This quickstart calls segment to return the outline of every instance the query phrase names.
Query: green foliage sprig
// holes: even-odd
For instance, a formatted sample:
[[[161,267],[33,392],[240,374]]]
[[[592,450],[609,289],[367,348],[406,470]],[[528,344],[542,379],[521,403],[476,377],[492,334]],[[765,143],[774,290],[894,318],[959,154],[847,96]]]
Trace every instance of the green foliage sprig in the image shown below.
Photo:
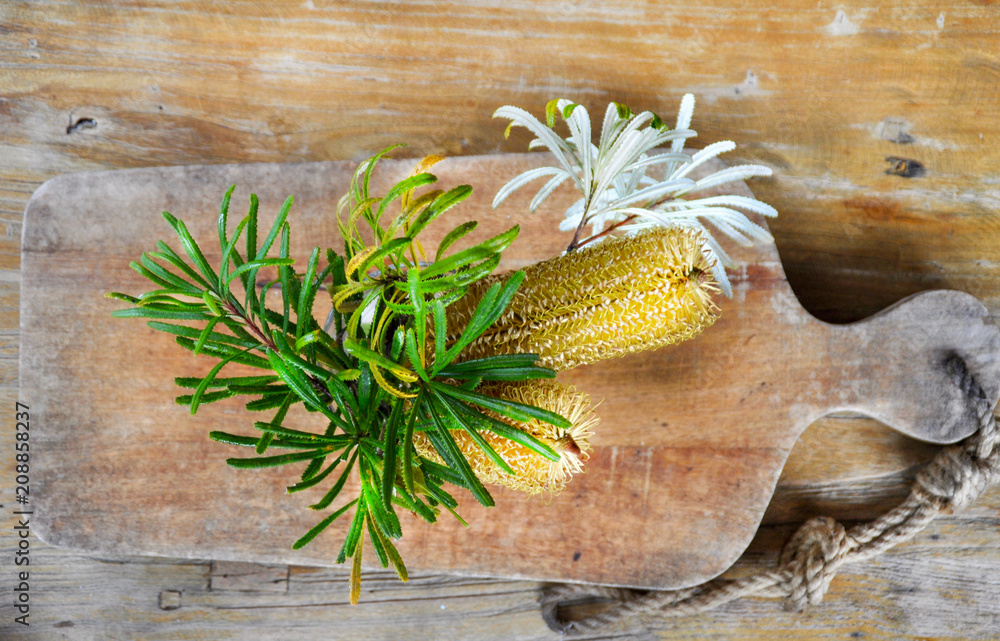
[[[479,382],[554,378],[555,371],[535,366],[536,354],[516,354],[456,362],[459,353],[498,320],[524,278],[520,271],[486,291],[460,338],[447,345],[446,308],[465,293],[469,285],[491,273],[518,232],[517,226],[469,248],[449,252],[454,244],[476,227],[475,221],[460,225],[445,235],[429,263],[417,238],[436,218],[468,197],[471,186],[417,193],[437,180],[428,170],[439,158],[427,158],[382,197],[370,194],[371,173],[390,148],[361,164],[337,210],[338,223],[344,240],[343,252],[313,248],[304,271],[297,271],[290,253],[289,196],[264,239],[259,238],[257,197],[251,194],[249,211],[229,233],[230,188],[223,199],[218,218],[219,265],[213,267],[183,222],[166,212],[163,216],[177,234],[186,257],[163,242],[130,265],[157,287],[136,297],[116,292],[107,295],[132,305],[112,313],[119,318],[146,318],[151,328],[173,334],[180,346],[218,361],[205,376],[176,378],[178,385],[191,391],[176,398],[194,413],[203,405],[236,396],[248,397],[247,411],[274,411],[269,420],[256,421],[254,435],[211,432],[215,441],[251,448],[256,456],[228,459],[228,465],[245,470],[303,463],[299,480],[287,488],[291,494],[335,479],[312,509],[330,512],[291,546],[298,550],[353,509],[337,562],[352,558],[351,601],[358,602],[362,548],[365,532],[383,568],[391,564],[404,582],[407,570],[393,542],[403,537],[397,507],[435,523],[442,507],[458,517],[456,499],[445,488],[446,483],[466,489],[484,506],[495,503],[454,440],[453,430],[465,432],[497,466],[511,474],[511,468],[479,433],[489,431],[516,442],[550,460],[560,460],[553,448],[483,411],[516,421],[539,420],[567,429],[571,423],[552,411],[478,393]],[[321,432],[304,431],[285,425],[290,408],[298,404],[326,420]],[[413,450],[413,434],[419,431],[427,436],[444,464],[427,460]],[[321,325],[313,315],[314,300],[325,286],[333,302],[328,323]],[[261,369],[258,375],[220,376],[229,362]],[[272,288],[281,292],[281,310],[268,308],[266,299]],[[278,277],[257,287],[261,268],[277,268]],[[351,498],[342,495],[350,477],[358,478],[360,490]]]

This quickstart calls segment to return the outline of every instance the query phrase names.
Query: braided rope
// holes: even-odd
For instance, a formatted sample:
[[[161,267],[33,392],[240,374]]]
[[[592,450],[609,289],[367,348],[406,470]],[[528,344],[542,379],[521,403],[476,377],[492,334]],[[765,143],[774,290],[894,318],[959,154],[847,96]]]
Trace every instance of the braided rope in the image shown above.
[[[717,579],[690,588],[644,592],[628,589],[581,585],[557,585],[544,589],[541,600],[542,617],[554,631],[579,633],[596,631],[620,620],[648,613],[671,617],[681,617],[711,610],[741,597],[752,595],[784,599],[785,609],[796,611],[820,602],[841,565],[873,557],[921,532],[940,512],[960,509],[975,501],[989,487],[1000,480],[1000,437],[990,402],[963,362],[955,356],[947,365],[959,387],[970,399],[976,410],[980,426],[978,431],[958,444],[943,449],[918,475],[906,500],[876,520],[856,525],[849,530],[830,517],[816,517],[804,523],[785,545],[777,568],[741,579]],[[586,597],[607,599],[619,607],[570,623],[558,617],[558,607],[567,601]]]

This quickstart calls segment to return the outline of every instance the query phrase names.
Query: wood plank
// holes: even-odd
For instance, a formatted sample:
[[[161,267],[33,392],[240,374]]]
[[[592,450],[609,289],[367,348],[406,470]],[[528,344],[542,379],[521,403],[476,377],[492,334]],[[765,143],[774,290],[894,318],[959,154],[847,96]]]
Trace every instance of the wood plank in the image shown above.
[[[499,511],[463,506],[470,530],[448,521],[429,526],[407,517],[400,549],[412,569],[523,578],[586,581],[647,587],[680,587],[699,583],[721,573],[739,557],[759,524],[790,449],[804,429],[818,417],[836,410],[858,410],[926,441],[953,442],[979,427],[974,411],[947,371],[949,355],[960,354],[994,401],[1000,394],[1000,332],[977,301],[959,292],[933,292],[905,301],[866,322],[840,327],[817,322],[796,304],[773,246],[741,248],[730,242],[725,249],[736,261],[733,301],[719,300],[724,318],[694,342],[564,372],[561,379],[599,398],[603,420],[586,473],[552,503],[525,501],[508,491],[498,492]],[[268,504],[261,490],[291,483],[284,469],[253,474],[263,484],[246,487],[248,474],[222,469],[223,448],[205,441],[207,429],[230,429],[241,421],[238,402],[209,406],[190,422],[181,408],[169,409],[169,372],[183,374],[190,357],[144,326],[121,327],[115,353],[85,340],[67,355],[66,346],[106,325],[110,308],[100,294],[137,281],[123,267],[160,237],[155,212],[166,209],[185,219],[197,238],[215,230],[214,201],[230,182],[258,192],[270,217],[286,191],[296,194],[294,255],[303,256],[316,240],[340,246],[331,212],[355,167],[348,163],[172,168],[64,176],[43,186],[28,206],[23,253],[23,397],[40,417],[42,447],[80,453],[79,458],[42,465],[37,528],[48,541],[82,549],[268,562],[329,563],[339,548],[346,521],[300,552],[287,548],[317,517]],[[522,240],[505,253],[504,268],[518,267],[558,254],[563,239],[551,232],[575,195],[567,188],[545,212],[525,217],[528,194],[520,194],[503,217],[490,211],[492,196],[506,180],[545,160],[530,154],[457,158],[435,167],[444,186],[470,181],[478,190],[463,208],[450,211],[424,241],[429,247],[450,228],[469,218],[481,221],[472,244],[517,223],[523,226]],[[376,175],[375,194],[408,173],[410,161],[391,161]],[[136,524],[125,517],[138,503],[147,516]],[[98,451],[87,446],[94,437],[108,445]],[[320,301],[320,318],[330,303]],[[516,558],[505,552],[517,544]]]
[[[778,174],[756,193],[782,212],[772,225],[789,279],[806,308],[825,320],[843,322],[864,318],[907,295],[929,288],[957,288],[981,298],[994,316],[999,312],[997,181],[1000,96],[996,90],[999,16],[990,2],[823,5],[803,2],[592,3],[429,2],[414,6],[361,2],[333,5],[319,0],[281,7],[253,1],[157,3],[31,1],[0,3],[0,147],[0,219],[17,226],[29,196],[43,181],[66,171],[209,162],[309,161],[361,158],[385,144],[407,140],[412,153],[478,154],[524,150],[524,138],[501,143],[501,125],[488,119],[493,108],[509,102],[539,111],[556,94],[579,99],[595,110],[611,99],[672,114],[683,91],[698,96],[695,124],[705,142],[726,138],[741,144],[733,159],[769,163]],[[994,638],[989,624],[1000,589],[972,574],[951,576],[947,593],[935,590],[935,573],[925,573],[916,604],[903,574],[881,563],[874,569],[847,569],[819,608],[793,616],[761,601],[676,624],[657,625],[653,638],[842,638],[853,632],[877,638]],[[246,638],[257,630],[224,620],[224,611],[168,620],[121,603],[124,596],[170,586],[147,560],[144,572],[131,572],[143,559],[111,565],[36,543],[46,553],[41,597],[51,638],[101,638],[111,620],[123,619],[121,638]],[[824,478],[864,483],[866,464],[886,475],[893,464],[910,467],[913,443],[873,423],[859,430],[856,419],[824,419],[807,429],[790,455],[774,502],[799,475],[828,493]],[[906,561],[962,558],[974,544],[963,536],[977,521],[996,542],[994,491],[973,518],[939,534],[943,547],[921,548]],[[298,616],[284,638],[367,637],[373,630],[344,615],[329,620],[313,609]],[[0,278],[16,280],[20,232],[0,240]],[[928,167],[925,176],[909,178],[884,175],[888,155],[911,157]],[[470,637],[510,639],[502,619],[483,617]],[[913,142],[886,140],[878,129],[885,119],[904,119]],[[431,608],[401,619],[410,630],[438,631]],[[99,126],[66,134],[68,126],[93,108]],[[280,609],[259,608],[254,624],[270,628]],[[77,627],[51,628],[71,605]],[[835,442],[849,460],[833,461],[825,451],[827,442]],[[839,10],[856,28],[831,31]],[[17,340],[17,325],[0,325],[0,334]],[[10,558],[9,537],[0,537],[0,555]],[[815,514],[776,510],[792,521]],[[836,492],[815,508],[836,507]],[[847,599],[843,581],[857,588]],[[521,638],[552,638],[543,632]]]
[[[560,638],[545,627],[537,610],[540,583],[419,574],[404,586],[389,572],[365,572],[363,602],[353,608],[346,603],[348,568],[291,567],[287,592],[209,589],[209,577],[216,565],[210,561],[154,559],[141,557],[96,558],[36,542],[34,607],[29,630],[1,623],[0,628],[10,639],[64,638],[90,640],[244,639],[250,630],[258,639],[383,639],[386,629],[407,628],[415,638],[475,638],[490,641],[525,641]],[[924,535],[870,562],[843,567],[822,605],[800,613],[785,612],[778,603],[755,598],[733,603],[717,611],[678,621],[647,617],[582,639],[644,638],[653,639],[858,638],[884,640],[917,638],[994,640],[1000,621],[995,607],[996,577],[1000,571],[994,533],[970,527],[970,521],[948,516],[933,524]],[[764,568],[777,557],[776,547],[791,533],[788,527],[763,531],[748,554],[746,564],[735,569],[732,575]],[[570,616],[596,611],[602,606],[596,604],[571,607]],[[9,602],[12,586],[0,584],[0,597]],[[996,510],[1000,497],[995,491],[987,498]]]

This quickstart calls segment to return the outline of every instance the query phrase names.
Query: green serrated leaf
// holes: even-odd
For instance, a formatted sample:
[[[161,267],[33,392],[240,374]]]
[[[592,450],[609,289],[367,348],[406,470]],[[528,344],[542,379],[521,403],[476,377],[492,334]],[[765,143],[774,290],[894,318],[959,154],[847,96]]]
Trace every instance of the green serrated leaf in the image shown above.
[[[200,339],[202,331],[196,328],[172,323],[165,323],[155,320],[146,322],[148,326],[155,330],[192,339],[196,341]],[[216,332],[210,332],[206,344],[211,343],[221,343],[241,348],[250,348],[259,346],[259,343],[246,341],[236,337]],[[215,317],[209,316],[207,320],[217,319],[220,317]]]
[[[511,426],[504,422],[495,419],[482,413],[467,405],[460,403],[454,406],[471,421],[479,425],[482,429],[486,429],[530,449],[545,458],[552,461],[560,461],[560,455],[548,445],[522,430]]]
[[[451,230],[441,241],[438,246],[435,258],[435,262],[439,261],[450,246],[475,229],[478,225],[477,221],[468,221]]]
[[[234,356],[233,362],[244,364],[261,369],[270,370],[271,368],[267,360],[260,357],[227,345],[207,343],[202,347],[202,354],[218,358],[225,358],[229,356]],[[180,336],[175,336],[175,342],[182,347],[193,352],[196,342],[197,341]]]
[[[537,407],[503,399],[496,398],[475,392],[461,389],[453,386],[432,382],[431,385],[434,390],[465,402],[480,406],[517,421],[529,421],[533,419],[540,420],[564,429],[569,429],[573,424],[557,413]]]
[[[382,487],[382,499],[387,509],[391,509],[391,502],[397,474],[397,450],[398,432],[403,420],[404,400],[396,398],[392,402],[392,409],[389,417],[386,422],[386,431],[384,441],[384,457]]]
[[[140,299],[123,293],[117,292],[108,292],[104,294],[105,298],[124,301],[134,305],[139,303]]]
[[[246,272],[254,270],[258,270],[262,267],[269,266],[290,266],[294,264],[294,259],[284,258],[269,258],[252,261],[243,264],[227,275],[227,283],[231,282],[234,278]]]
[[[382,535],[371,516],[370,509],[366,519],[371,545],[379,559],[380,565],[384,568],[388,567],[389,560],[382,542],[384,535]]]
[[[477,359],[467,360],[460,363],[453,363],[440,370],[437,375],[442,378],[455,378],[460,379],[481,378],[487,380],[524,380],[538,378],[554,378],[556,374],[555,370],[534,365],[538,356],[534,354],[511,354],[509,355],[496,355]]]
[[[165,260],[173,265],[182,272],[200,289],[211,289],[211,285],[196,271],[192,268],[168,245],[162,241],[157,241],[157,247],[160,252],[149,252],[150,257]]]
[[[220,244],[220,249],[224,249],[227,243],[227,233],[228,213],[232,195],[237,185],[234,184],[229,187],[224,196],[220,206],[220,213],[218,219],[218,232]]]
[[[376,477],[370,469],[362,470],[362,493],[367,507],[367,511],[375,520],[380,530],[387,536],[399,539],[402,535],[399,522],[391,508],[387,510],[376,485]]]
[[[359,558],[361,536],[365,520],[366,511],[365,506],[363,501],[358,501],[354,517],[342,548],[337,558],[337,563],[343,563],[349,555]],[[352,584],[356,582],[352,575]],[[355,599],[352,593],[352,601]],[[352,567],[352,574],[355,572]]]
[[[309,327],[308,319],[312,319],[312,305],[316,295],[318,284],[314,282],[319,254],[319,248],[315,247],[312,251],[307,266],[307,270],[302,282],[302,286],[299,295],[297,314],[298,325],[297,329],[296,338],[300,338],[306,331]]]
[[[474,427],[469,424],[463,417],[457,407],[453,407],[452,401],[445,397],[438,395],[434,397],[435,405],[439,408],[444,408],[449,417],[465,431],[481,451],[497,466],[508,474],[513,474],[514,472],[507,462],[487,443]],[[454,405],[460,405],[460,402]]]
[[[339,420],[319,397],[306,377],[301,371],[285,362],[282,357],[272,351],[268,351],[267,356],[272,369],[281,377],[298,396],[302,398],[306,405],[315,411],[319,411],[332,420]]]
[[[337,497],[344,486],[359,454],[359,449],[355,448],[345,468],[336,482],[320,501],[315,504],[310,506],[311,509],[318,510],[326,509]]]
[[[193,416],[196,412],[201,402],[200,400],[202,396],[208,388],[212,380],[225,365],[234,360],[239,356],[245,354],[249,350],[243,350],[243,352],[233,354],[223,359],[217,364],[212,369],[194,390],[190,404],[190,411]],[[198,348],[196,344],[195,348],[196,352]]]
[[[450,432],[449,426],[445,425],[442,420],[443,414],[440,414],[436,406],[429,413],[436,430],[425,432],[440,455],[461,478],[464,484],[481,504],[487,507],[492,507],[495,503],[491,495],[472,470],[467,460],[461,451]]]
[[[228,387],[234,385],[244,386],[259,385],[265,385],[278,380],[278,376],[268,375],[263,376],[223,377],[216,377],[210,385],[210,388],[215,388]],[[203,378],[194,377],[178,377],[173,380],[178,387],[196,388]]]
[[[270,250],[280,231],[287,227],[286,222],[287,217],[294,202],[294,196],[289,196],[284,202],[277,218],[271,228],[268,235],[259,248],[255,257],[253,257],[257,260],[265,258],[267,254]],[[287,258],[287,251],[281,256]]]
[[[434,317],[435,355],[435,359],[440,355],[446,353],[447,324],[444,304],[440,300],[436,300],[432,305]],[[438,367],[436,363],[430,374],[432,377],[436,376]]]
[[[407,232],[409,236],[415,238],[431,223],[447,211],[466,199],[474,191],[470,185],[459,185],[438,196],[414,219]]]
[[[348,354],[365,362],[373,366],[380,367],[388,371],[401,380],[407,382],[415,382],[418,377],[410,370],[384,356],[370,349],[355,339],[349,337],[344,340],[343,345]]]
[[[337,519],[358,502],[358,499],[354,499],[326,517],[293,544],[292,548],[296,550],[300,549],[309,543]]]
[[[227,464],[234,468],[245,469],[256,469],[279,466],[308,460],[319,457],[329,455],[329,449],[320,449],[267,457],[251,458],[231,458],[227,459]]]
[[[272,433],[279,436],[297,439],[317,445],[327,445],[333,447],[343,447],[352,442],[353,438],[348,436],[325,436],[284,427],[279,423],[255,422],[253,426],[257,429],[267,433]]]
[[[263,455],[274,440],[275,437],[273,433],[267,432],[260,437],[255,448],[255,453],[259,456]],[[313,459],[313,462],[321,459]]]
[[[252,437],[239,435],[235,435],[220,431],[211,431],[208,437],[212,440],[223,443],[241,446],[255,446],[258,440],[256,437]]]
[[[201,405],[208,404],[234,396],[235,395],[227,390],[223,390],[204,393],[200,398],[199,403]],[[179,405],[186,406],[191,406],[193,399],[193,395],[182,395],[175,398],[175,402]]]
[[[214,317],[208,313],[187,311],[178,311],[166,310],[147,306],[134,308],[113,311],[111,315],[116,318],[143,318],[165,320],[209,320]]]
[[[264,411],[281,407],[285,401],[286,394],[280,393],[274,394],[267,394],[258,399],[253,400],[246,403],[245,408],[247,411],[254,412]],[[292,396],[299,400],[293,393]]]
[[[408,573],[401,557],[391,540],[386,537],[376,528],[369,527],[369,531],[373,531],[378,538],[390,563],[392,564],[400,580],[404,582],[408,582]]]
[[[407,192],[413,191],[423,186],[436,182],[437,178],[432,174],[424,172],[416,175],[410,176],[397,183],[388,191],[379,204],[374,220],[376,222],[380,219],[383,213],[389,204]]]
[[[448,351],[444,358],[445,364],[450,363],[474,340],[480,336],[492,325],[497,321],[524,280],[525,275],[522,270],[509,276],[505,284],[501,288],[500,283],[496,283],[486,292],[473,314],[462,335]]]
[[[515,225],[506,231],[482,242],[475,246],[456,253],[425,268],[421,276],[423,280],[438,276],[453,270],[460,269],[466,265],[480,261],[505,250],[517,237],[519,233],[519,226]]]
[[[546,105],[545,111],[546,117],[546,124],[549,128],[553,128],[556,123],[556,117],[558,113],[558,105],[559,99],[551,99]]]
[[[154,261],[152,257],[147,253],[143,253],[140,258],[143,270],[136,269],[148,279],[166,288],[190,295],[196,295],[200,292],[198,288]],[[135,266],[133,262],[133,270]]]
[[[183,222],[179,220],[168,212],[163,212],[162,216],[175,230],[178,235],[187,254],[207,279],[209,283],[217,283],[219,279],[215,272],[208,263],[199,247]]]
[[[209,338],[213,334],[212,330],[221,318],[217,316],[210,320],[200,334],[196,343],[194,351],[195,354],[199,354]]]
[[[235,248],[239,240],[249,221],[249,217],[243,217],[234,232],[232,237],[223,249],[222,257],[220,262],[219,281],[219,292],[223,298],[228,298],[229,284],[232,279],[229,275],[229,266],[231,261],[236,257],[236,262],[240,262],[238,253]]]
[[[295,493],[309,488],[319,484],[329,476],[344,459],[343,455],[337,457],[333,462],[320,472],[293,485],[286,488],[286,493]]]

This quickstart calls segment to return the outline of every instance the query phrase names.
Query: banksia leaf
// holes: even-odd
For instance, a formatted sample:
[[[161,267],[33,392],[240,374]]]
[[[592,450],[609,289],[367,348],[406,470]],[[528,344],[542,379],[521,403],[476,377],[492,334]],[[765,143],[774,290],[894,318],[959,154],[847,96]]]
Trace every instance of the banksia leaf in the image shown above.
[[[485,454],[469,434],[461,430],[452,430],[451,433],[476,476],[485,483],[505,486],[531,494],[547,491],[555,493],[563,489],[572,476],[583,470],[583,461],[589,457],[591,430],[599,420],[592,408],[590,397],[574,388],[549,379],[537,379],[518,383],[503,383],[482,385],[477,391],[493,397],[531,405],[558,413],[571,422],[571,428],[562,429],[540,420],[514,421],[488,410],[484,411],[486,415],[527,433],[553,449],[559,456],[559,461],[552,461],[526,446],[487,430],[478,433],[507,464],[514,474],[507,473]],[[423,457],[439,463],[443,462],[424,432],[415,432],[413,440],[414,448]]]
[[[710,295],[717,290],[711,276],[713,266],[702,251],[703,238],[696,230],[656,227],[631,236],[612,238],[525,268],[525,280],[500,319],[462,352],[461,360],[501,354],[532,353],[540,355],[536,365],[559,370],[660,347],[692,338],[714,322],[719,312]],[[500,275],[484,279],[471,286],[465,297],[448,307],[449,342],[456,340],[487,287],[506,276]]]
[[[523,109],[507,106],[499,108],[493,116],[512,120],[510,126],[524,126],[536,136],[528,148],[547,147],[557,161],[556,166],[532,169],[517,176],[499,190],[492,205],[496,208],[513,192],[539,178],[550,177],[531,201],[528,211],[533,212],[563,182],[570,178],[583,197],[568,208],[559,229],[575,233],[568,250],[579,248],[613,230],[633,232],[652,226],[695,228],[701,230],[707,241],[702,248],[713,269],[713,277],[726,297],[733,296],[725,268],[737,267],[712,235],[712,227],[743,246],[774,241],[767,229],[750,220],[740,209],[768,216],[778,215],[773,207],[753,198],[731,195],[690,198],[699,192],[724,184],[772,174],[770,167],[753,164],[728,167],[694,181],[688,176],[695,168],[736,147],[732,141],[719,141],[691,154],[684,152],[685,140],[697,135],[690,127],[695,101],[693,94],[684,95],[674,130],[652,112],[633,113],[627,106],[612,102],[607,107],[598,145],[591,144],[591,121],[585,107],[560,98],[547,104],[544,124]],[[570,135],[564,138],[554,130],[557,114],[565,121]],[[590,237],[582,231],[588,224],[592,229]],[[669,151],[660,148],[669,142]]]

